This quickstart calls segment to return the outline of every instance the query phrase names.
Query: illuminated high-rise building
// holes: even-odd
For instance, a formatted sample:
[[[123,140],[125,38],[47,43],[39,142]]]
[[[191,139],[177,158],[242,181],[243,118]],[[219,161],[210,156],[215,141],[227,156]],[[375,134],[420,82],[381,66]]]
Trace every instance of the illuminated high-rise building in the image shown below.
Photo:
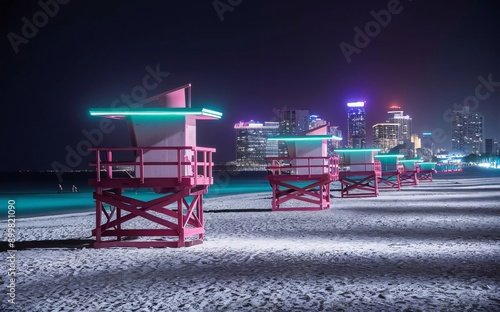
[[[381,153],[386,153],[390,151],[390,150],[398,145],[397,135],[398,135],[399,123],[379,123],[372,126],[373,140],[373,147],[381,149]]]
[[[313,129],[324,125],[328,124],[328,122],[317,115],[309,115],[309,129]]]
[[[281,110],[279,114],[280,115],[279,122],[280,130],[280,134],[285,135],[291,135],[298,134],[309,129],[309,110],[301,110],[287,109],[285,110]]]
[[[452,152],[462,152],[467,155],[472,154],[481,154],[484,150],[483,146],[484,142],[484,136],[483,132],[484,126],[484,116],[477,112],[471,112],[468,106],[466,106],[461,109],[453,112],[452,127]]]
[[[267,138],[279,136],[279,122],[265,122],[264,124],[252,121],[247,122],[240,122],[235,124],[234,128],[236,131],[236,165],[239,170],[265,170],[266,164],[265,157],[274,157],[278,156],[278,141],[268,141]]]
[[[334,150],[341,147],[341,141],[343,140],[328,140],[327,143],[327,152],[328,156],[333,156],[334,154]],[[332,135],[339,138],[342,138],[342,132],[339,128],[339,126],[329,126],[328,129],[328,134]]]
[[[299,134],[305,131],[309,130],[309,110],[304,110],[287,109],[279,111],[279,135],[292,135]],[[288,157],[288,151],[287,146],[285,141],[279,141],[278,145],[279,153],[279,157]]]
[[[403,111],[397,106],[391,106],[388,112],[388,117],[387,122],[392,123],[397,123],[400,125],[398,129],[398,134],[397,138],[398,140],[398,144],[403,144],[411,142],[412,126],[412,118],[408,115],[403,115]]]
[[[422,132],[421,142],[421,146],[419,150],[417,148],[417,156],[422,158],[425,161],[431,161],[435,153],[435,146],[434,141],[432,137],[432,133],[430,132],[424,132],[423,134]]]
[[[421,149],[421,138],[417,135],[419,134],[412,134],[411,136],[411,140],[413,151],[412,150],[413,156],[416,156],[419,149]]]
[[[366,131],[365,110],[364,106],[366,102],[353,102],[347,103],[348,109],[348,147],[357,148],[366,148]]]
[[[498,144],[497,140],[493,139],[485,139],[485,153],[491,156],[494,156],[498,154]]]
[[[422,132],[421,144],[421,148],[425,148],[430,149],[433,153],[434,151],[434,141],[432,137],[432,133],[430,132],[424,132],[423,134]]]

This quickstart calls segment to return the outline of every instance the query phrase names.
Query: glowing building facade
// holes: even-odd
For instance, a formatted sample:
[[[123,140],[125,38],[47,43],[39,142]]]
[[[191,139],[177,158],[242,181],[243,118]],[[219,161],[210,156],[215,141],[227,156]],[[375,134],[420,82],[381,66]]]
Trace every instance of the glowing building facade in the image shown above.
[[[364,106],[366,102],[353,102],[347,103],[348,109],[348,147],[357,148],[366,148],[366,129],[365,110]]]
[[[432,137],[432,133],[430,132],[424,132],[423,134],[422,132],[421,143],[421,149],[423,154],[426,154],[432,156],[434,155],[435,148],[434,143],[434,141]]]
[[[391,106],[388,112],[388,117],[387,122],[391,123],[395,123],[399,124],[397,139],[398,139],[398,144],[403,144],[407,143],[411,141],[412,127],[412,118],[408,115],[404,115],[402,110],[398,110],[401,108],[396,106]]]
[[[399,124],[397,123],[379,123],[372,126],[373,140],[373,144],[375,148],[380,148],[382,153],[388,153],[390,150],[398,145],[397,134],[398,136]]]
[[[432,134],[431,132],[423,132],[421,138],[421,145],[420,149],[417,149],[417,157],[419,157],[424,161],[432,161],[436,153],[435,143],[433,139]]]
[[[416,156],[419,149],[420,150],[421,148],[421,143],[422,145],[421,138],[417,135],[419,134],[412,134],[411,137],[411,142],[413,150],[412,153],[413,156]]]
[[[266,139],[278,136],[279,132],[279,122],[265,122],[264,124],[252,121],[246,122],[240,122],[235,124],[234,128],[236,131],[236,165],[239,170],[265,170],[266,164],[265,157],[274,157],[278,156],[278,141],[269,141]]]
[[[279,111],[279,135],[296,135],[308,130],[309,130],[309,110],[304,110],[287,109]],[[288,152],[286,142],[280,140],[278,144],[279,156],[282,157],[288,157]]]
[[[499,147],[498,142],[494,139],[486,139],[485,142],[485,153],[491,156],[498,155]]]
[[[280,135],[294,135],[309,130],[309,110],[282,110],[280,113],[279,123],[280,131]]]
[[[317,128],[324,125],[327,125],[328,123],[327,121],[321,118],[317,115],[309,115],[309,127],[307,128],[312,129]]]
[[[463,109],[458,111],[453,111],[452,128],[452,152],[462,152],[467,155],[472,154],[481,154],[484,150],[483,146],[484,138],[483,130],[484,128],[484,116],[477,112],[471,112],[468,107],[463,107]]]
[[[327,143],[327,155],[329,156],[333,156],[334,154],[334,150],[340,148],[342,139],[338,140],[328,140]],[[338,138],[342,138],[342,132],[339,128],[339,126],[329,126],[328,129],[328,134],[334,136]]]

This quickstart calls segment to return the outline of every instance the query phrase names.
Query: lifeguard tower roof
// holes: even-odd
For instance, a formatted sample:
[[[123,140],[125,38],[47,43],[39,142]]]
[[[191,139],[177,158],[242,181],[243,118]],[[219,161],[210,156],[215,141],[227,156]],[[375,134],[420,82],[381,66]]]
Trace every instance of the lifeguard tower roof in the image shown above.
[[[312,141],[333,140],[342,140],[342,138],[337,136],[331,135],[294,135],[292,136],[280,136],[268,138],[269,141],[277,141],[281,140],[284,141]]]
[[[213,120],[222,118],[222,113],[212,110],[204,108],[190,108],[178,107],[170,108],[171,107],[161,108],[132,108],[128,109],[116,108],[108,108],[102,109],[98,108],[90,110],[90,115],[116,119],[123,119],[129,116],[131,117],[146,116],[159,116],[168,117],[181,116],[192,117],[196,119],[207,120]]]
[[[405,166],[405,170],[415,170],[416,164],[422,162],[423,160],[419,158],[416,158],[412,159],[402,159],[398,161],[403,164]]]
[[[420,162],[419,165],[422,171],[423,170],[435,169],[436,163],[434,162]]]
[[[398,154],[378,154],[373,157],[381,162],[382,167],[382,171],[390,171],[397,170],[398,165],[403,166],[399,163],[400,159],[404,157],[404,155]]]
[[[422,159],[420,158],[414,158],[412,159],[405,159],[399,161],[401,162],[422,162]]]
[[[371,148],[361,149],[349,148],[347,149],[335,149],[335,152],[338,153],[349,153],[364,152],[362,153],[371,152],[378,152],[382,150],[379,148]]]
[[[341,140],[342,138],[329,134],[327,134],[328,124],[326,124],[321,126],[308,130],[296,135],[287,135],[268,138],[269,141],[283,141],[287,142],[288,153],[289,157],[327,157],[327,146],[326,144],[327,140]]]
[[[401,154],[378,154],[374,156],[376,157],[375,158],[402,158],[405,156]]]

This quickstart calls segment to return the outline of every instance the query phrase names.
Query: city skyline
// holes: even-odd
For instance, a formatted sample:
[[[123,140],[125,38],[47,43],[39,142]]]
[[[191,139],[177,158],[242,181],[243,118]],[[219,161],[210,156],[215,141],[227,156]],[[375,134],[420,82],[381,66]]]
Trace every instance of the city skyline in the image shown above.
[[[398,106],[391,105],[386,108],[389,116],[385,121],[379,121],[372,125],[364,126],[373,130],[366,137],[374,140],[365,147],[382,147],[375,141],[381,131],[390,131],[393,138],[390,143],[385,143],[381,150],[386,152],[391,148],[399,144],[404,144],[409,142],[413,143],[413,137],[417,136],[421,141],[424,137],[433,140],[433,136],[432,132],[423,131],[419,132],[412,131],[413,119],[410,115],[403,115],[404,109]],[[327,119],[323,118],[323,115],[311,114],[309,120],[309,129],[314,128],[319,119],[321,125],[328,123],[330,127],[339,128],[343,125],[339,124],[333,124]],[[435,146],[435,142],[432,143],[432,150],[437,148],[451,152],[468,152],[462,148],[454,148],[454,133],[455,121],[450,124],[453,135],[447,143],[452,148],[445,148],[445,146]],[[482,149],[476,148],[472,153],[485,153],[485,148],[484,144],[486,139],[483,133],[482,144]],[[350,143],[347,136],[339,136],[342,138],[341,147],[348,147]],[[481,116],[481,132],[484,125],[484,116],[481,115],[481,112],[471,112],[471,114]],[[348,105],[354,103],[347,103],[348,107],[363,107],[367,103],[361,102],[356,102],[360,105]],[[305,109],[295,110],[296,111],[307,112]],[[259,121],[249,120],[252,122],[269,122],[267,121]],[[290,131],[285,131],[281,134],[290,134]],[[468,111],[466,106],[461,110]],[[456,117],[459,111],[454,111]],[[348,128],[349,119],[345,126]],[[498,140],[495,138],[489,138],[487,139]],[[397,133],[391,133],[395,131]]]
[[[198,145],[218,148],[213,160],[220,163],[234,159],[235,134],[230,131],[236,121],[252,119],[263,121],[277,120],[281,109],[304,109],[338,126],[346,138],[346,102],[366,101],[367,144],[371,145],[371,125],[386,121],[388,105],[397,105],[414,120],[413,133],[433,132],[437,145],[451,149],[452,125],[453,111],[468,105],[485,116],[484,138],[500,139],[500,43],[496,38],[500,23],[500,5],[495,1],[446,0],[434,3],[404,0],[342,1],[288,2],[275,0],[231,1],[222,12],[210,2],[127,1],[85,2],[47,0],[22,2],[9,0],[0,2],[0,28],[4,35],[0,45],[4,56],[0,62],[5,120],[0,125],[1,142],[4,153],[0,171],[23,170],[48,170],[56,168],[87,169],[92,157],[84,146],[130,146],[126,125],[118,119],[104,126],[88,114],[91,108],[131,107],[138,101],[189,83],[193,85],[190,104],[222,112],[223,116],[218,123],[199,122]]]

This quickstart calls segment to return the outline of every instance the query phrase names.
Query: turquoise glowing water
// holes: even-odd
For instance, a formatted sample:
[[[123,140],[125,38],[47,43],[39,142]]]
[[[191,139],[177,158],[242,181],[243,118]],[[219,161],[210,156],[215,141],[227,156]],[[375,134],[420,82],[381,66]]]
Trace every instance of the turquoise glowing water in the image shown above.
[[[16,218],[53,215],[58,214],[88,212],[95,212],[95,202],[92,195],[94,189],[86,184],[89,178],[95,178],[93,173],[68,173],[63,176],[63,192],[58,194],[58,187],[59,181],[54,173],[0,173],[0,206],[0,220],[5,220],[7,216],[7,208],[9,199],[15,201]],[[245,193],[270,192],[271,188],[265,178],[266,172],[234,172],[230,174],[225,172],[214,172],[214,183],[204,197],[213,197]],[[150,200],[159,196],[150,189],[125,189],[124,193],[128,196],[142,200]],[[79,192],[73,193],[71,189],[73,184],[77,186]]]
[[[87,180],[95,175],[91,173],[68,173],[63,176],[63,192],[58,194],[58,179],[54,173],[0,173],[0,221],[7,218],[8,200],[15,200],[16,218],[51,215],[69,213],[91,212],[95,211],[95,203],[92,196],[94,189],[87,185]],[[267,192],[271,195],[271,187],[265,178],[266,172],[242,172],[238,173],[214,172],[214,184],[209,189],[209,193],[204,197],[214,197],[246,193]],[[500,170],[488,169],[476,167],[464,167],[464,171],[460,173],[441,173],[433,175],[435,179],[473,178],[500,176]],[[149,189],[126,189],[124,194],[138,199],[147,200],[159,197]],[[72,193],[71,188],[74,183],[78,188],[78,193]]]

